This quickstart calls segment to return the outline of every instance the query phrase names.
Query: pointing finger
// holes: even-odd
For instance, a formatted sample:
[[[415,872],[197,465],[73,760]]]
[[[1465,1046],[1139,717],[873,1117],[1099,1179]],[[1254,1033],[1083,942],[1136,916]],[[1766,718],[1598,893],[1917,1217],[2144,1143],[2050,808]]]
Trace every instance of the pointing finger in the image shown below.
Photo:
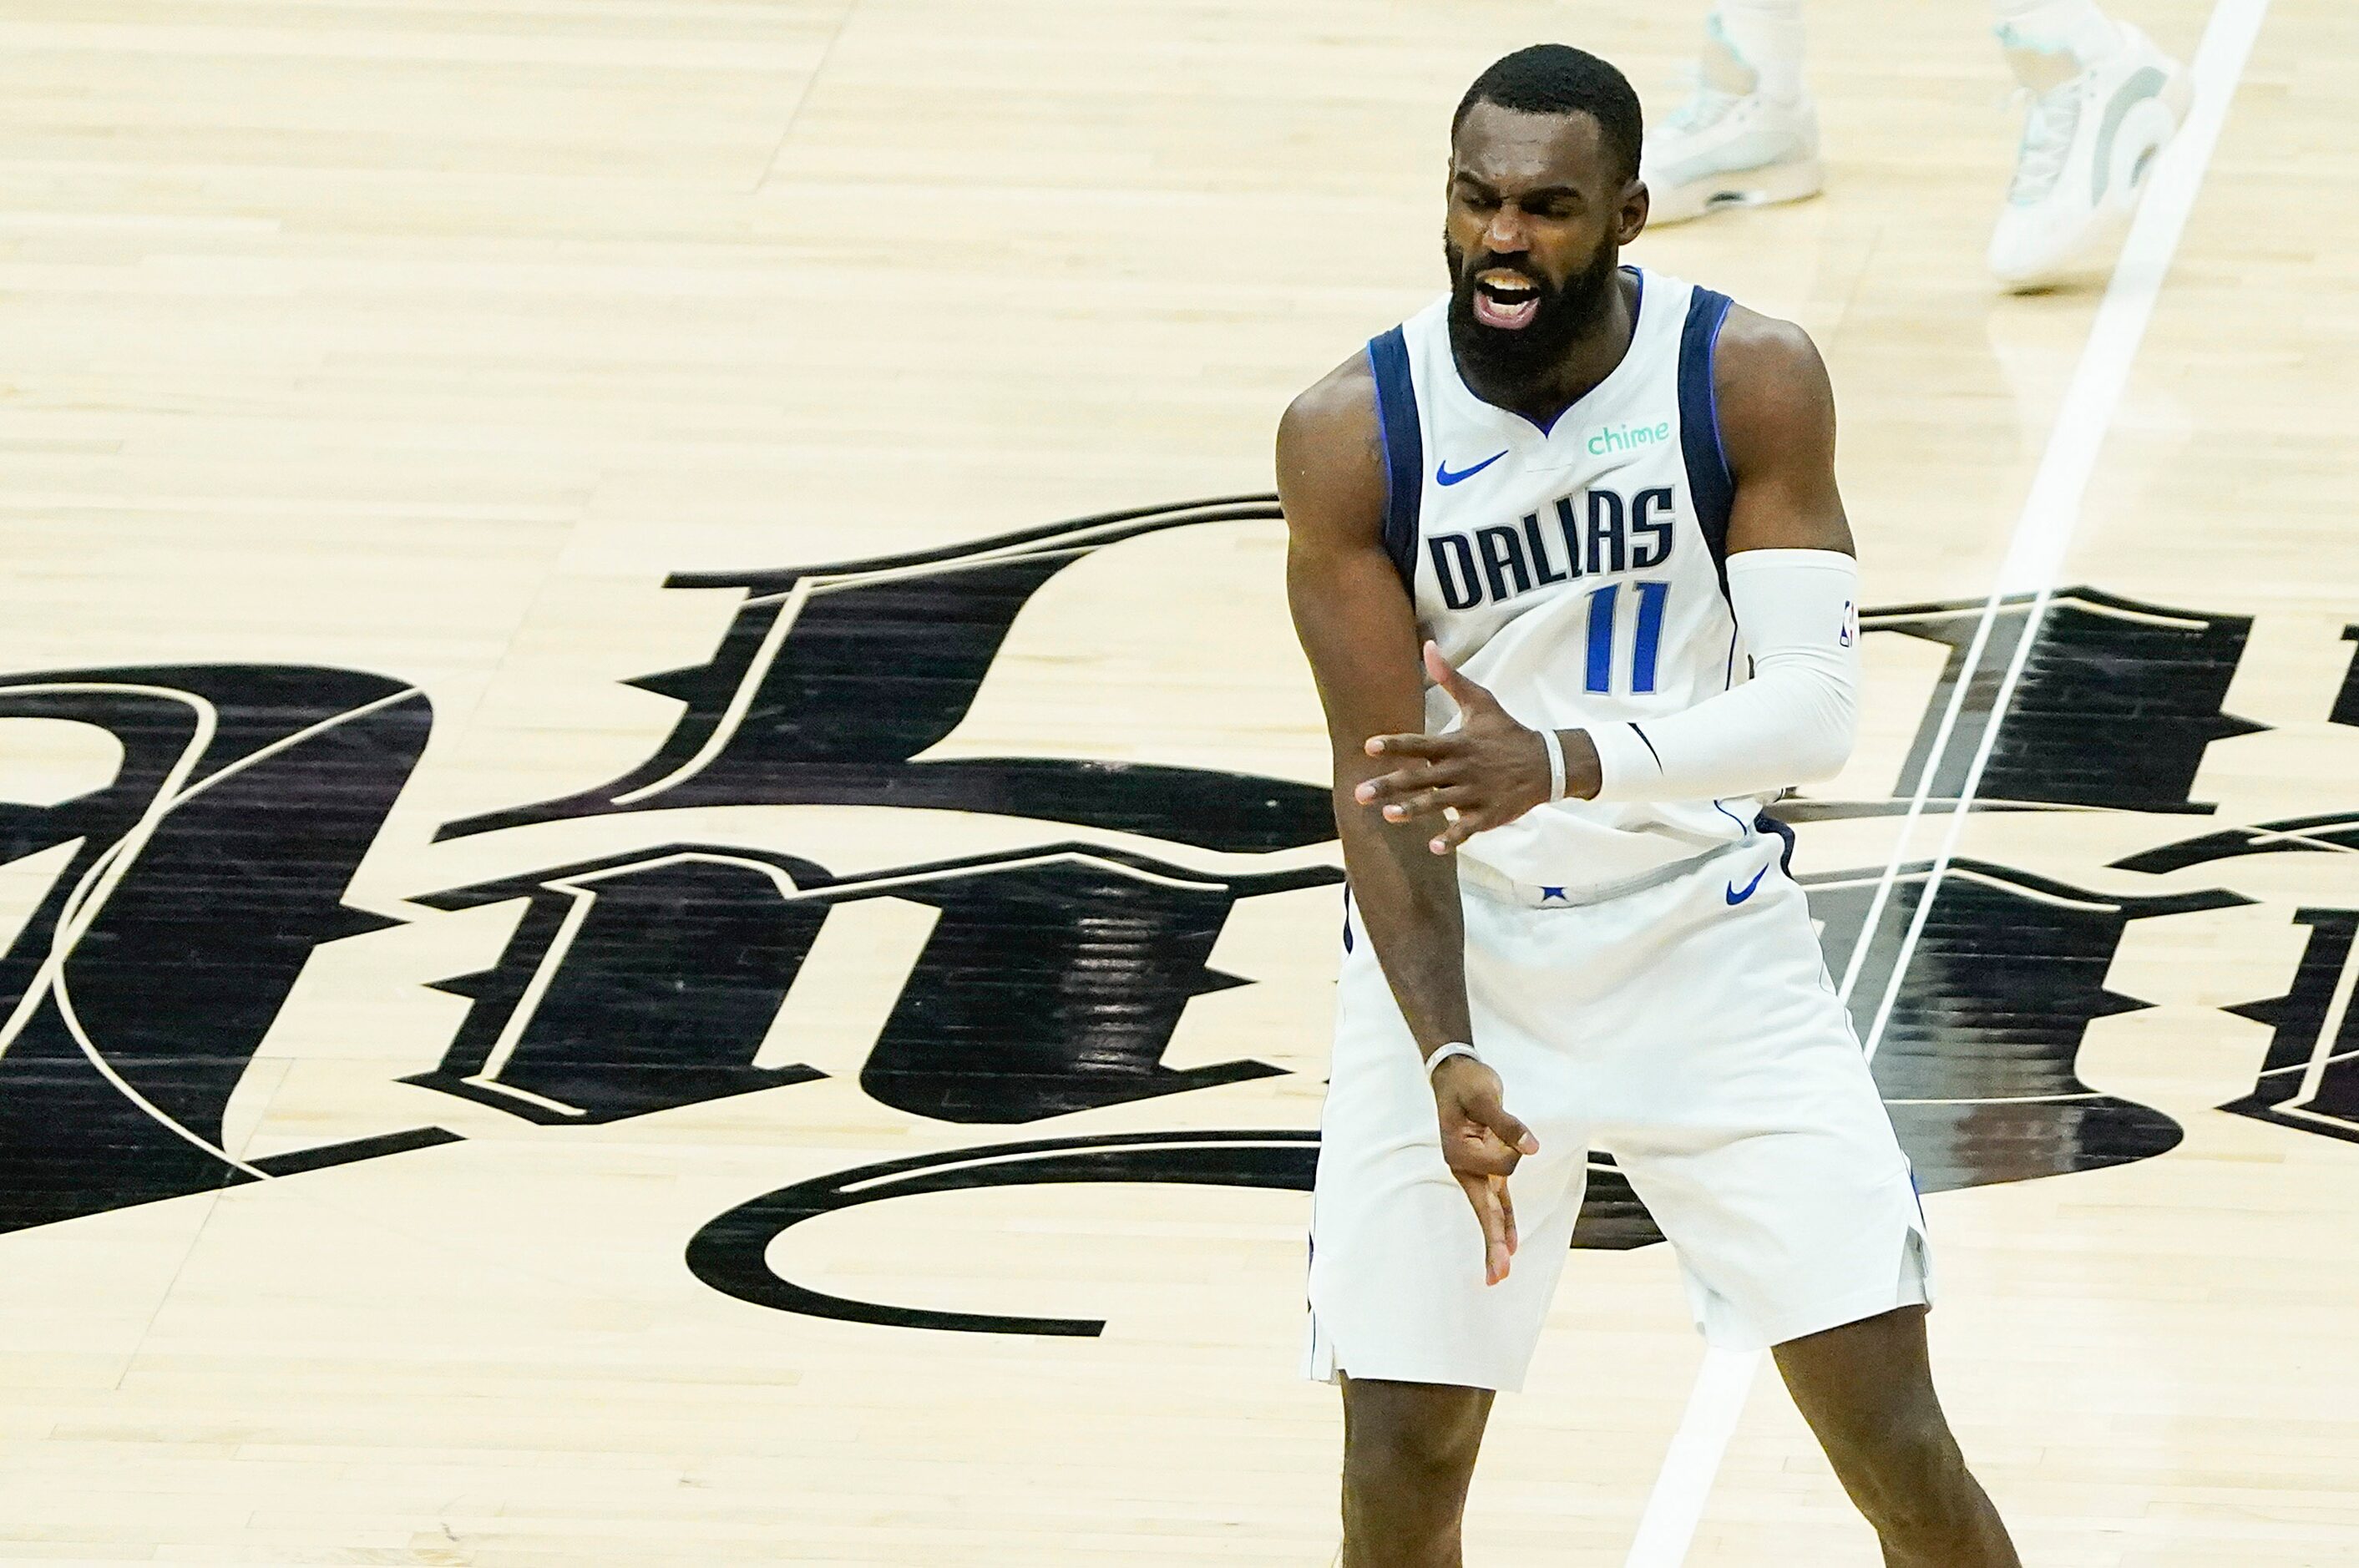
[[[1462,1184],[1473,1209],[1483,1236],[1486,1285],[1496,1285],[1508,1276],[1512,1250],[1506,1236],[1506,1221],[1501,1202],[1502,1182],[1496,1177],[1462,1177]]]
[[[1366,742],[1364,750],[1372,757],[1406,757],[1433,760],[1453,756],[1462,744],[1455,735],[1430,735],[1419,734],[1401,734],[1373,736]]]
[[[1473,787],[1461,785],[1405,791],[1383,807],[1383,814],[1389,822],[1405,822],[1416,817],[1431,815],[1451,809],[1464,810],[1480,792]]]
[[[1483,792],[1464,780],[1462,766],[1455,761],[1419,765],[1364,780],[1353,790],[1356,802],[1365,805],[1386,805],[1431,791],[1454,789],[1471,797]],[[1462,805],[1469,802],[1453,795],[1445,804]]]

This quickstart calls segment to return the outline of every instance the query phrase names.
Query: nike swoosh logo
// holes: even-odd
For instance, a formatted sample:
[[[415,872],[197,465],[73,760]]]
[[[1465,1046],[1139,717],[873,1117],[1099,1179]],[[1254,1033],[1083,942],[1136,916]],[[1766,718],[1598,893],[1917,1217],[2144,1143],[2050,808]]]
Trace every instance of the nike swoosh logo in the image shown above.
[[[2132,73],[2122,84],[2108,105],[2095,141],[2093,174],[2092,203],[2103,201],[2110,180],[2113,145],[2127,114],[2142,102],[2160,96],[2169,80],[2162,71],[2149,66]]]
[[[1452,473],[1449,468],[1445,458],[1437,463],[1436,479],[1440,485],[1449,486],[1456,485],[1473,476],[1507,455],[1507,451],[1503,451],[1471,466]]]
[[[1740,892],[1733,882],[1728,884],[1725,893],[1726,903],[1732,907],[1746,901],[1754,893],[1766,875],[1767,868],[1766,865]]]

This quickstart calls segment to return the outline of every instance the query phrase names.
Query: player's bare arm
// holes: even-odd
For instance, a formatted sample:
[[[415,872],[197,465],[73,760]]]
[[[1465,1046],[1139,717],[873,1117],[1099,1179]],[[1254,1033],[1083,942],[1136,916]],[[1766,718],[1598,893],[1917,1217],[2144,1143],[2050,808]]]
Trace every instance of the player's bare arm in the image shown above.
[[[1835,410],[1831,381],[1814,344],[1803,328],[1735,306],[1722,330],[1716,368],[1723,443],[1735,484],[1728,536],[1729,555],[1768,550],[1829,551],[1851,557],[1854,549],[1834,475]],[[1473,834],[1513,821],[1551,798],[1552,779],[1548,746],[1539,732],[1518,724],[1484,687],[1462,677],[1430,642],[1421,650],[1428,675],[1451,696],[1465,714],[1460,729],[1440,736],[1408,731],[1380,735],[1370,747],[1392,765],[1364,780],[1354,796],[1362,807],[1397,824],[1421,826],[1432,855],[1445,855]],[[1593,799],[1602,784],[1600,755],[1588,730],[1559,731],[1566,798]]]
[[[1447,1043],[1473,1041],[1463,969],[1463,928],[1454,862],[1425,853],[1422,832],[1389,822],[1354,804],[1353,791],[1386,766],[1368,737],[1423,729],[1423,688],[1413,606],[1382,540],[1385,480],[1372,376],[1357,355],[1297,398],[1279,424],[1277,450],[1277,483],[1288,526],[1288,592],[1295,626],[1310,665],[1327,717],[1334,770],[1335,814],[1353,898],[1419,1051],[1428,1058]],[[1494,1283],[1506,1276],[1516,1239],[1505,1178],[1537,1141],[1504,1107],[1500,1078],[1482,1062],[1462,1055],[1444,1061],[1431,1073],[1445,1160],[1464,1188],[1484,1234],[1486,1277]]]
[[[1731,555],[1766,549],[1823,550],[1852,555],[1855,551],[1835,479],[1836,413],[1831,378],[1813,342],[1800,326],[1734,305],[1721,332],[1715,376],[1722,441],[1735,483],[1727,543]]]

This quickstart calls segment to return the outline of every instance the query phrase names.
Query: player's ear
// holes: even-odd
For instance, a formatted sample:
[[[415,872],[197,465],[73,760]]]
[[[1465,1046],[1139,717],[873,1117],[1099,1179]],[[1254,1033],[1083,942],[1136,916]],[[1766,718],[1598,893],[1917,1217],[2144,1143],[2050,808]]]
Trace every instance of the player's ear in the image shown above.
[[[1625,247],[1635,241],[1645,227],[1650,210],[1650,194],[1643,180],[1634,179],[1624,190],[1621,204],[1617,213],[1617,243]]]

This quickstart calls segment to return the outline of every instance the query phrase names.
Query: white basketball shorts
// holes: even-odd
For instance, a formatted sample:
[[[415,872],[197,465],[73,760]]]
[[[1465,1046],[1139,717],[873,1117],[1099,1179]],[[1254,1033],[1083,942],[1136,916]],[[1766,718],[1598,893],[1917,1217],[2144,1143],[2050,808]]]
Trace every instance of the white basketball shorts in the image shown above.
[[[1313,1204],[1308,1373],[1515,1390],[1523,1381],[1571,1239],[1592,1150],[1608,1151],[1678,1253],[1696,1325],[1714,1345],[1757,1349],[1931,1299],[1923,1218],[1910,1173],[1847,1015],[1830,983],[1801,888],[1783,870],[1779,840],[1757,835],[1654,886],[1596,904],[1553,906],[1543,890],[1463,891],[1467,979],[1476,1049],[1503,1076],[1507,1108],[1531,1127],[1541,1147],[1509,1179],[1521,1239],[1506,1280],[1486,1287],[1480,1229],[1465,1194],[1441,1160],[1434,1102],[1417,1051],[1355,910],[1348,908],[1335,1040]]]

